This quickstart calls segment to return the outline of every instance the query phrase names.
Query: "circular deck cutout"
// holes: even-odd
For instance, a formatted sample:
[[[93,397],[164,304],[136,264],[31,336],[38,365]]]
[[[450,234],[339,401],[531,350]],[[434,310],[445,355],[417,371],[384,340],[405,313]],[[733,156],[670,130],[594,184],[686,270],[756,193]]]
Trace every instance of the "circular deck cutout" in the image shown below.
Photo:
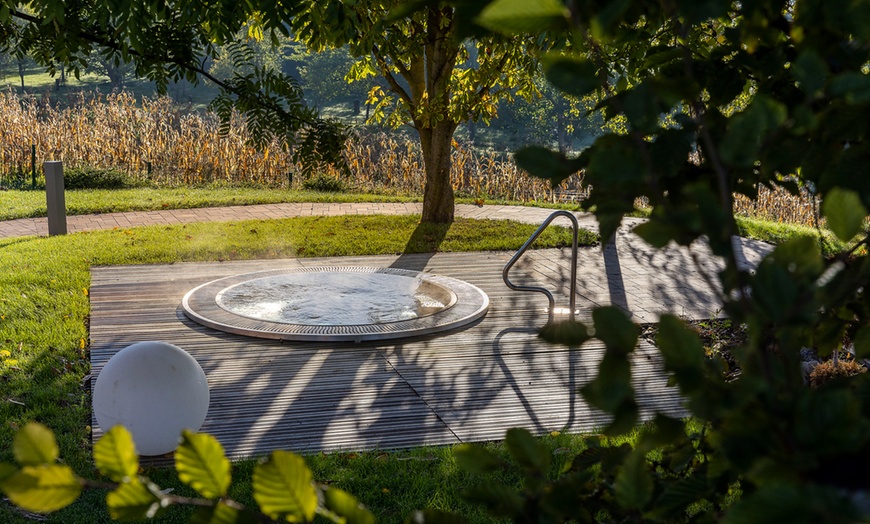
[[[457,279],[402,269],[362,267],[315,267],[267,271],[222,278],[197,287],[186,294],[182,302],[184,313],[191,319],[206,326],[231,333],[264,338],[310,341],[356,341],[388,339],[428,334],[450,329],[470,323],[482,317],[488,309],[488,296],[477,287]]]

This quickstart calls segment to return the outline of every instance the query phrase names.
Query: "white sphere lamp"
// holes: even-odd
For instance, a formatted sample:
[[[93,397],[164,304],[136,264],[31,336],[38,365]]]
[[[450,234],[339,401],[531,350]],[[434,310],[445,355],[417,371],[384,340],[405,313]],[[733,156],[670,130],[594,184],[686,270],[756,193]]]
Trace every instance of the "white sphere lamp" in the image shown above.
[[[102,429],[106,431],[115,425],[122,425],[130,431],[139,454],[149,456],[160,455],[174,451],[178,446],[182,430],[187,429],[198,431],[205,419],[209,404],[209,391],[206,377],[199,363],[190,355],[179,347],[163,342],[138,342],[123,349],[108,360],[97,378],[93,394],[93,406],[96,419]]]

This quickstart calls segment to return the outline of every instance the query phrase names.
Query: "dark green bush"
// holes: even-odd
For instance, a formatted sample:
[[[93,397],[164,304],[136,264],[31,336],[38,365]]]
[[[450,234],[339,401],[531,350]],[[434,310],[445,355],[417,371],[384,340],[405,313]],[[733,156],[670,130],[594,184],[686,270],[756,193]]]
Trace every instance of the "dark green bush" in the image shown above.
[[[70,168],[64,170],[64,185],[66,189],[119,189],[136,186],[136,182],[127,174],[121,171],[114,169],[104,169],[85,166],[86,167]]]
[[[304,189],[312,191],[325,192],[341,192],[346,189],[345,184],[343,181],[337,178],[321,174],[317,175],[307,179],[302,184]]]

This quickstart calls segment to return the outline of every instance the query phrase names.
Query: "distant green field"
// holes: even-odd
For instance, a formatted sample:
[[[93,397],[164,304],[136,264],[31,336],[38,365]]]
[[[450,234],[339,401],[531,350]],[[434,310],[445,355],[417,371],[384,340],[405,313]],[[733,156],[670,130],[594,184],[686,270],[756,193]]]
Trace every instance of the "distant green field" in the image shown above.
[[[0,68],[0,89],[42,96],[47,95],[53,100],[62,104],[67,95],[83,91],[110,94],[114,89],[108,77],[84,72],[78,79],[73,74],[66,74],[64,85],[58,86],[57,82],[60,78],[60,73],[53,77],[42,68],[32,65],[25,69],[23,85],[16,66],[7,64]],[[206,84],[194,86],[185,81],[168,86],[167,94],[180,104],[191,104],[196,109],[204,109],[219,91],[215,86]],[[130,76],[123,81],[123,88],[139,96],[152,96],[157,93],[156,83]]]

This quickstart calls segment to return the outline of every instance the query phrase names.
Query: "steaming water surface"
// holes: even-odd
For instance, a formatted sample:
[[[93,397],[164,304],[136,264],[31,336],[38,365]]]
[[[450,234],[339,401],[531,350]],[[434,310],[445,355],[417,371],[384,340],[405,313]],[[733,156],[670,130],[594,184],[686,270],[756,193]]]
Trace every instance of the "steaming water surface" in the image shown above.
[[[289,324],[322,325],[320,326],[378,324],[408,320],[432,314],[447,306],[427,291],[432,285],[418,278],[384,273],[355,273],[325,272],[288,274],[249,280],[227,288],[219,292],[215,299],[220,307],[232,313],[249,318]]]

